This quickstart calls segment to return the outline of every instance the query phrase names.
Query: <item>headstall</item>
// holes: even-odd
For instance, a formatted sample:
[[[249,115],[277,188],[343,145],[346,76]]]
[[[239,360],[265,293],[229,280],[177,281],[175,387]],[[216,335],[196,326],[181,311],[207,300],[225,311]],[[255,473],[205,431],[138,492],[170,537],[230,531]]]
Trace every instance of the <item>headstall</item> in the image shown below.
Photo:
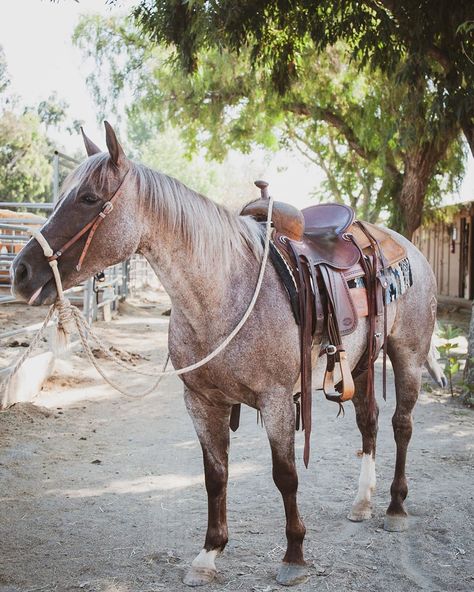
[[[86,241],[76,266],[76,270],[80,271],[84,260],[96,231],[100,224],[113,209],[113,203],[129,172],[129,168],[122,178],[119,184],[109,199],[103,205],[100,211],[95,218],[88,223],[61,247],[55,251],[53,255],[47,257],[49,262],[57,260],[72,246],[85,234],[89,231]]]

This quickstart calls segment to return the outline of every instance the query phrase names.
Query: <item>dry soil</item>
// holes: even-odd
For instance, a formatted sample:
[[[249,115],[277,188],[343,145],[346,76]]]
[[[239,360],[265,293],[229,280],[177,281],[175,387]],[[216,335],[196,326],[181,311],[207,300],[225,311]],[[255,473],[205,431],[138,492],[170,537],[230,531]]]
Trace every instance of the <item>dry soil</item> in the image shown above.
[[[76,354],[61,363],[35,405],[20,405],[0,414],[0,592],[141,592],[190,590],[180,583],[185,570],[202,545],[205,531],[206,507],[200,449],[182,400],[182,388],[178,379],[164,379],[157,393],[137,401],[115,394],[88,367],[84,357]],[[394,463],[394,444],[390,420],[395,399],[392,383],[381,409],[377,465],[378,479],[374,518],[358,525],[346,519],[358,481],[360,440],[351,405],[346,405],[346,417],[336,419],[336,406],[316,394],[312,454],[309,471],[302,464],[302,435],[297,435],[301,511],[307,526],[305,551],[311,578],[296,590],[387,592],[435,591],[473,591],[472,515],[474,490],[472,456],[474,416],[445,394],[423,392],[415,412],[415,428],[408,460],[410,529],[404,533],[386,533],[382,528]],[[256,422],[255,411],[244,410],[239,431],[232,436],[229,506],[230,543],[218,563],[218,580],[207,589],[214,591],[270,592],[281,589],[273,580],[285,545],[283,509],[279,495],[272,482],[269,450],[264,431]],[[167,317],[161,316],[166,302],[129,305],[113,323],[97,325],[103,336],[122,349],[136,353],[135,362],[160,364],[165,357]],[[114,375],[134,389],[148,381],[114,371]]]

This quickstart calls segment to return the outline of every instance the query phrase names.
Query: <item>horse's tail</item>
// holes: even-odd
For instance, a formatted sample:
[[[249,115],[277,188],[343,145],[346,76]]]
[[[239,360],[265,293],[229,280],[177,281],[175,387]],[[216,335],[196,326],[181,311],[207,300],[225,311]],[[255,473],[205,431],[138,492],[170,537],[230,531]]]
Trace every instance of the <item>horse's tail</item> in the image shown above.
[[[434,340],[434,333],[431,340],[431,344],[427,359],[425,363],[425,366],[433,380],[442,388],[446,388],[448,383],[447,379],[438,361],[439,356]]]

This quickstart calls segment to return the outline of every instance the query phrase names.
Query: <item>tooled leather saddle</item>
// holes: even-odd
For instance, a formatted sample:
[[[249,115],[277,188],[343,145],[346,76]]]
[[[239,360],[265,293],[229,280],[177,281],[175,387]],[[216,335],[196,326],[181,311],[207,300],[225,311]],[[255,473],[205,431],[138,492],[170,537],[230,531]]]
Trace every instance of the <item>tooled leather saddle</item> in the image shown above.
[[[352,398],[355,390],[353,378],[367,371],[367,394],[369,411],[375,412],[374,377],[374,365],[380,351],[386,340],[387,326],[386,304],[387,272],[390,267],[406,257],[406,250],[386,231],[369,223],[356,221],[353,209],[343,204],[319,204],[300,210],[288,204],[274,201],[272,220],[274,228],[271,246],[272,260],[288,292],[294,315],[300,331],[301,379],[301,392],[295,395],[297,430],[300,416],[305,435],[304,462],[308,467],[310,448],[312,384],[312,346],[319,346],[320,356],[327,355],[323,389],[327,399],[338,402],[342,410],[342,403]],[[354,332],[361,317],[368,317],[368,337],[366,351],[356,366],[351,371],[341,337]],[[240,215],[249,215],[261,222],[266,222],[269,202],[268,183],[258,180],[255,184],[261,189],[261,198],[246,205]],[[232,410],[230,426],[234,431],[239,425],[240,406],[235,405]],[[386,380],[386,363],[384,347],[383,382],[384,399]],[[335,385],[336,364],[340,371],[340,381]]]

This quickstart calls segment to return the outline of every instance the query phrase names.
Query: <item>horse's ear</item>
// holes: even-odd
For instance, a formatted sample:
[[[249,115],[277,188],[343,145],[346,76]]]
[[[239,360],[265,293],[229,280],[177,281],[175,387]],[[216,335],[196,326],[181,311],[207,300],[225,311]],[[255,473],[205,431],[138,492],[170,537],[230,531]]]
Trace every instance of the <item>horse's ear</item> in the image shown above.
[[[82,125],[81,128],[81,132],[85,146],[87,154],[89,157],[93,155],[101,152],[100,148],[87,137],[84,131]]]
[[[104,121],[106,132],[106,141],[107,147],[113,163],[118,166],[122,161],[126,159],[125,154],[120,144],[117,139],[116,135],[111,125],[106,121]]]

